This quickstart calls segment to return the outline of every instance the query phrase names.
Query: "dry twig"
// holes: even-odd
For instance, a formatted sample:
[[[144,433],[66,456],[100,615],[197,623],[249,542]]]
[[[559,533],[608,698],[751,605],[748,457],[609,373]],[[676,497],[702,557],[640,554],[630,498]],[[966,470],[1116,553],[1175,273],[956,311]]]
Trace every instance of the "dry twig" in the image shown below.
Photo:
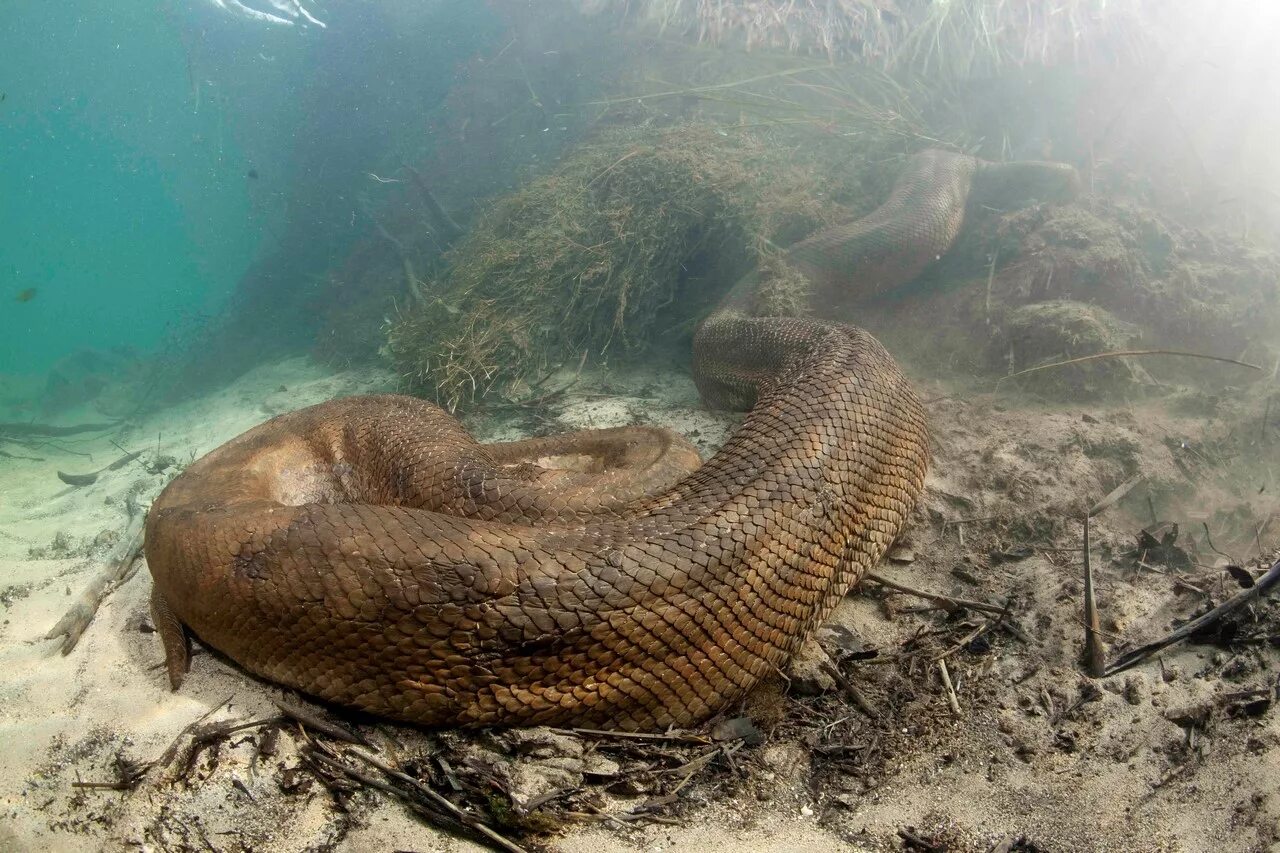
[[[1109,676],[1123,672],[1137,665],[1152,655],[1197,633],[1219,622],[1227,616],[1270,592],[1280,581],[1280,560],[1277,560],[1265,574],[1255,582],[1254,586],[1243,590],[1207,613],[1187,623],[1162,639],[1141,646],[1121,656],[1103,674]]]
[[[945,659],[939,658],[937,663],[944,687],[947,693],[948,701],[951,710],[954,715],[958,717],[962,715],[958,699]]]
[[[572,736],[587,736],[601,738],[610,738],[668,742],[701,745],[708,745],[713,742],[705,737],[687,732],[673,731],[661,733],[635,732],[578,728],[566,729],[553,727],[552,732]]]
[[[1095,598],[1090,552],[1090,527],[1089,516],[1084,517],[1084,539],[1083,543],[1084,573],[1085,660],[1087,673],[1094,678],[1102,678],[1105,672],[1106,646],[1101,636],[1100,621]]]
[[[869,717],[873,719],[879,719],[881,715],[879,711],[853,683],[840,672],[836,666],[825,662],[820,665],[838,684],[853,704],[861,710]]]
[[[1097,360],[1114,358],[1159,355],[1180,356],[1227,363],[1255,370],[1263,370],[1260,366],[1234,359],[1192,352],[1173,350],[1153,349],[1151,350],[1137,350],[1115,351],[1094,354],[1024,369],[999,378],[996,383],[997,387],[1002,382],[1035,372]]]
[[[346,750],[343,754],[357,758],[375,767],[391,777],[405,784],[430,802],[432,806],[443,811],[453,820],[482,836],[494,846],[509,853],[525,853],[524,849],[497,832],[473,815],[463,810],[442,795],[411,776],[401,771],[374,755],[353,748]]]
[[[195,731],[199,726],[224,707],[233,699],[234,694],[230,694],[223,700],[211,708],[198,718],[190,723],[181,730],[162,754],[151,766],[159,767],[164,772],[173,762],[178,753],[182,739]]]
[[[117,470],[142,456],[141,451],[128,452],[123,456],[103,468],[84,474],[69,474],[60,470],[56,472],[59,479],[66,484],[76,486],[85,486],[95,483],[99,475],[107,471]]]
[[[955,610],[961,608],[965,608],[998,615],[1003,615],[1007,613],[1007,608],[983,602],[947,596],[910,587],[888,579],[874,572],[869,572],[864,575],[864,580],[869,580],[887,588],[908,594],[937,603],[947,610]]]
[[[34,423],[0,423],[0,435],[8,437],[29,437],[33,436],[50,437],[57,437],[75,435],[90,432],[101,432],[114,428],[118,422],[108,423],[89,423],[66,426],[56,426]]]
[[[1135,487],[1146,478],[1144,474],[1138,473],[1114,489],[1092,507],[1088,512],[1088,516],[1093,517],[1120,501]]]
[[[346,728],[326,720],[311,712],[300,707],[291,705],[278,700],[272,699],[273,704],[286,716],[305,727],[312,729],[335,739],[354,744],[376,749],[369,741]]]

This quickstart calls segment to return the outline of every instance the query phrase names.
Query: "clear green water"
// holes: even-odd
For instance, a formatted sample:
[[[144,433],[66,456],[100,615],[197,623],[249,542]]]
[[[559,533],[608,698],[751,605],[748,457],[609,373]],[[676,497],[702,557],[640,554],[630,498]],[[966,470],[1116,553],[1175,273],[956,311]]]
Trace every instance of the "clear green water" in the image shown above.
[[[242,168],[245,155],[216,112],[195,110],[182,43],[153,4],[117,4],[106,12],[101,4],[19,2],[0,14],[9,18],[0,35],[0,149],[5,152],[0,181],[0,276],[4,299],[0,315],[0,370],[37,373],[76,347],[155,346],[170,319],[195,310],[218,308],[257,247],[258,233]],[[38,290],[29,302],[17,302],[17,294],[28,287]]]
[[[446,93],[454,66],[481,45],[493,27],[479,3],[334,3],[329,29],[267,26],[233,19],[204,0],[156,0],[124,3],[8,1],[0,9],[0,358],[0,374],[42,374],[61,358],[82,348],[155,350],[173,328],[189,329],[222,310],[255,256],[310,221],[337,222],[345,211],[308,211],[314,199],[351,199],[351,189],[390,147],[402,146],[423,115]],[[329,231],[315,240],[329,259],[352,234]],[[19,297],[32,287],[36,294],[26,302]],[[387,131],[402,126],[404,138]]]

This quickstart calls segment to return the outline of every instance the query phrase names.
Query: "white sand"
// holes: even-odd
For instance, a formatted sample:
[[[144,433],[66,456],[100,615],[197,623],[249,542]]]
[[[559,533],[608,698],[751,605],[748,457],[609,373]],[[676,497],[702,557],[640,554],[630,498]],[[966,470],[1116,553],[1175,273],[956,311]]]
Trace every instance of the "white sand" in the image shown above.
[[[1157,478],[1176,479],[1164,433],[1193,429],[1187,422],[1121,415],[1090,427],[1077,412],[1004,411],[946,399],[931,407],[939,449],[928,502],[909,539],[919,559],[883,569],[906,582],[955,594],[1016,597],[1021,624],[1034,636],[1030,649],[1006,639],[985,657],[955,656],[952,665],[965,715],[954,720],[938,690],[899,722],[905,745],[868,793],[810,787],[807,748],[786,739],[764,746],[740,792],[699,806],[682,825],[616,830],[603,825],[576,829],[551,843],[556,850],[901,850],[897,832],[907,826],[953,839],[953,849],[985,850],[1009,833],[1023,833],[1047,850],[1267,850],[1280,831],[1280,725],[1275,712],[1203,733],[1203,762],[1156,791],[1151,786],[1176,764],[1185,731],[1165,718],[1168,709],[1275,678],[1277,654],[1260,647],[1236,683],[1221,682],[1209,649],[1193,646],[1164,657],[1182,675],[1166,684],[1155,665],[1144,667],[1130,704],[1120,676],[1066,725],[1076,746],[1064,749],[1039,706],[1046,695],[1061,708],[1078,689],[1078,582],[1074,562],[1039,556],[982,572],[983,590],[960,587],[949,569],[993,542],[965,545],[929,521],[928,510],[959,518],[947,495],[963,495],[974,517],[1018,510],[1058,516],[1102,492],[1116,471],[1108,460],[1079,452],[1078,442],[1132,440],[1139,463]],[[114,755],[154,760],[186,725],[231,696],[222,718],[248,718],[271,713],[272,688],[207,655],[198,656],[183,690],[173,694],[158,667],[162,656],[155,635],[143,633],[150,583],[145,568],[106,601],[78,647],[66,658],[42,636],[95,574],[126,521],[126,496],[134,493],[144,507],[173,473],[149,474],[136,464],[105,474],[92,487],[65,488],[55,470],[91,471],[120,455],[105,437],[61,444],[92,455],[91,460],[40,449],[46,461],[0,460],[0,804],[0,849],[477,850],[424,826],[396,803],[361,793],[348,816],[334,812],[322,788],[290,797],[279,790],[279,768],[294,759],[284,737],[278,763],[253,762],[251,742],[222,747],[216,769],[199,765],[188,787],[149,779],[132,792],[72,789],[72,781],[111,779]],[[386,390],[389,378],[376,373],[332,375],[301,358],[257,369],[221,393],[169,408],[114,438],[128,449],[155,448],[182,456],[203,452],[273,414],[345,394]],[[558,413],[567,426],[604,426],[643,421],[675,426],[709,449],[720,442],[735,418],[701,412],[689,380],[655,371],[622,377],[590,373],[565,399]],[[1101,568],[1101,595],[1115,631],[1150,638],[1195,606],[1194,599],[1174,594],[1165,578]],[[875,602],[850,598],[835,616],[869,643],[889,650],[915,630],[923,616],[888,620]],[[1098,539],[1121,544],[1138,525],[1139,498],[1098,520]],[[508,437],[510,424],[481,423],[481,438]],[[632,398],[603,396],[599,388],[643,388]]]

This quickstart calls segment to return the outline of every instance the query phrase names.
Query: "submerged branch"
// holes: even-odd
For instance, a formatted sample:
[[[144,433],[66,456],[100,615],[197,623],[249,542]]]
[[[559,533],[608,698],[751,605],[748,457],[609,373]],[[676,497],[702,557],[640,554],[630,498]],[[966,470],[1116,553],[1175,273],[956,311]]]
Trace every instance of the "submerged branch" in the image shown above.
[[[64,637],[60,653],[65,656],[71,653],[94,618],[102,602],[115,590],[131,579],[137,570],[137,558],[141,552],[143,544],[145,516],[140,514],[133,519],[121,547],[113,559],[89,584],[59,621],[43,636],[46,641]]]
[[[439,203],[422,174],[412,166],[407,163],[405,167],[422,196],[425,204],[433,222],[440,233],[446,246],[454,242],[463,232],[462,228],[443,208]]]
[[[1106,676],[1118,674],[1135,666],[1161,650],[1190,637],[1219,622],[1228,615],[1267,594],[1280,582],[1280,560],[1277,560],[1264,575],[1256,580],[1253,586],[1243,590],[1207,613],[1187,623],[1163,638],[1136,648],[1118,658],[1105,672]]]
[[[1195,358],[1231,364],[1259,371],[1263,370],[1260,366],[1235,359],[1186,351],[1155,349],[1149,350],[1137,350],[1115,351],[1094,354],[1024,369],[997,379],[997,388],[1001,382],[1039,371],[1102,359],[1139,356],[1165,355]]]
[[[1101,633],[1099,612],[1096,603],[1094,582],[1090,554],[1090,520],[1087,514],[1084,519],[1083,545],[1084,577],[1084,611],[1085,627],[1084,660],[1086,671],[1091,678],[1102,678],[1105,672],[1106,647]]]
[[[873,572],[869,572],[864,575],[864,580],[876,583],[884,587],[931,601],[948,610],[954,610],[960,608],[965,608],[1002,616],[1007,614],[1008,608],[995,605],[984,602],[953,597],[918,589],[893,581]]]
[[[99,475],[108,471],[118,470],[141,456],[142,451],[127,452],[127,453],[108,465],[96,471],[83,474],[70,474],[60,470],[56,472],[59,479],[66,484],[74,486],[83,486],[95,483]]]

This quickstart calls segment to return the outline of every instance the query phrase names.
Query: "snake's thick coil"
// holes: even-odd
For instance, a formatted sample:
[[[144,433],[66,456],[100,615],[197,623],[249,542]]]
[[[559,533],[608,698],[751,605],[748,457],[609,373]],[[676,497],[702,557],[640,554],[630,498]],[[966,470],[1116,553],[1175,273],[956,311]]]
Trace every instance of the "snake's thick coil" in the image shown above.
[[[708,404],[752,406],[737,434],[702,467],[686,441],[661,429],[629,428],[498,445],[479,445],[447,413],[425,402],[397,395],[341,399],[275,418],[215,450],[188,468],[157,499],[147,523],[146,554],[154,580],[153,609],[175,689],[186,674],[189,631],[255,674],[333,702],[392,718],[428,725],[569,724],[628,729],[692,725],[710,716],[780,668],[895,539],[923,486],[928,454],[925,420],[917,397],[891,357],[868,333],[850,326],[803,319],[747,316],[731,298],[696,332],[694,375]],[[915,158],[886,206],[863,219],[793,246],[790,260],[814,282],[814,303],[888,289],[909,280],[950,247],[984,171],[999,169],[968,157],[929,151]]]

